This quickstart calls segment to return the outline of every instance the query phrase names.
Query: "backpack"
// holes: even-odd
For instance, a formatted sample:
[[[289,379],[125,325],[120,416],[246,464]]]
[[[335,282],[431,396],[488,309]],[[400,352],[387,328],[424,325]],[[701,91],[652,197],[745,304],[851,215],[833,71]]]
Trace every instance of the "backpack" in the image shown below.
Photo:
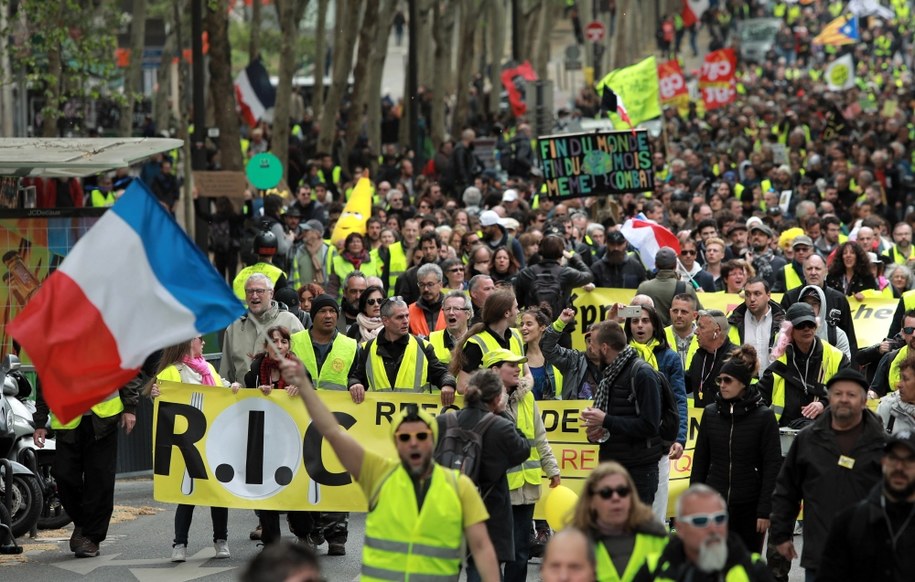
[[[677,401],[667,377],[656,370],[649,364],[640,360],[636,360],[636,366],[646,365],[655,375],[661,386],[661,410],[659,428],[659,437],[666,443],[671,443],[676,440],[679,430],[680,418]],[[640,415],[639,407],[636,393],[635,376],[638,368],[634,368],[630,378],[632,395],[636,410],[636,414]]]
[[[561,265],[555,264],[545,267],[539,263],[528,268],[533,276],[533,281],[531,287],[527,292],[527,301],[525,307],[538,307],[545,302],[551,308],[553,316],[557,317],[567,303],[563,293],[559,277],[562,269]]]
[[[433,455],[435,461],[447,469],[454,469],[467,476],[478,486],[482,452],[482,438],[486,431],[499,418],[494,414],[489,412],[470,429],[462,428],[458,422],[457,414],[444,414],[445,426],[444,436],[440,438]]]
[[[230,230],[230,221],[227,219],[210,223],[208,235],[208,246],[210,251],[220,253],[228,252],[232,247],[232,238]]]

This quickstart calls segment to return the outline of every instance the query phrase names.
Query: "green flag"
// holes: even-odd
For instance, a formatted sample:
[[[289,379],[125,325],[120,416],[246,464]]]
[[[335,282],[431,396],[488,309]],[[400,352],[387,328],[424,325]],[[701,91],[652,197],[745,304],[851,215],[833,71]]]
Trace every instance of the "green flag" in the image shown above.
[[[597,93],[602,96],[605,87],[609,87],[619,96],[623,103],[633,126],[661,115],[659,96],[659,85],[655,57],[650,57],[637,64],[610,72],[596,86]],[[626,128],[626,124],[622,122],[617,112],[610,111],[609,116],[615,127]]]

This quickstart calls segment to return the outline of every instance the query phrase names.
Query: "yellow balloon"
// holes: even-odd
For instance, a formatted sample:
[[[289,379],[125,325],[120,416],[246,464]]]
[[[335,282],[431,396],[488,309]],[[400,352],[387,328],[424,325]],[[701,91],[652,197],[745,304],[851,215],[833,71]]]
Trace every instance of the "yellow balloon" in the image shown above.
[[[554,531],[560,531],[572,521],[574,509],[578,501],[578,495],[568,487],[560,485],[555,488],[549,489],[545,502],[544,508],[547,522]]]

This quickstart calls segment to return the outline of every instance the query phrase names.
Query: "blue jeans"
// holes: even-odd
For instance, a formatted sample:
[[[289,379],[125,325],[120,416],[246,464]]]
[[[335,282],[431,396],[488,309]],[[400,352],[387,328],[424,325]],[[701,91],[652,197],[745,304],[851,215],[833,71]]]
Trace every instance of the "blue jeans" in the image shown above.
[[[528,505],[512,505],[513,514],[515,559],[505,564],[504,577],[504,582],[525,582],[527,578],[528,563],[534,511],[534,504]]]
[[[636,487],[637,491],[642,502],[650,506],[652,505],[658,488],[659,472],[658,463],[633,467],[626,467],[630,474]]]

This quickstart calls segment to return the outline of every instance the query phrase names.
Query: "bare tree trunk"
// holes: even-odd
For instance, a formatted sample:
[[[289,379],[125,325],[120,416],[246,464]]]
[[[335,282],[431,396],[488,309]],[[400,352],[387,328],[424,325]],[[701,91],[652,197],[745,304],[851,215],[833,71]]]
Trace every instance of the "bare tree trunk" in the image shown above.
[[[174,12],[166,10],[164,14],[167,32],[159,67],[157,71],[157,86],[154,101],[154,107],[153,118],[158,131],[167,130],[171,125],[170,118],[169,94],[171,83],[172,62],[177,52],[177,38],[173,16]],[[183,14],[187,9],[182,0],[180,10]]]
[[[336,32],[334,40],[332,85],[329,90],[326,102],[322,112],[318,142],[318,151],[324,153],[330,153],[332,149],[336,135],[336,120],[347,88],[360,21],[359,3],[352,0],[336,0],[335,26]],[[341,164],[345,164],[345,160],[340,160]]]
[[[469,93],[468,89],[472,76],[473,54],[473,40],[477,22],[481,11],[481,2],[477,0],[463,0],[460,7],[461,13],[458,42],[458,63],[455,90],[457,97],[452,125],[452,135],[458,136],[464,127],[468,116],[469,102]]]
[[[324,101],[324,84],[326,53],[326,23],[328,7],[328,0],[318,0],[318,7],[315,52],[314,81],[314,92],[312,100],[313,119],[317,120],[321,118]]]
[[[284,173],[288,172],[288,160],[290,125],[290,112],[292,93],[292,82],[297,63],[295,51],[297,41],[299,34],[299,25],[303,17],[308,4],[309,0],[274,0],[281,33],[279,77],[274,111],[273,130],[271,142],[271,151],[280,161],[284,169]],[[259,3],[255,0],[255,6]]]
[[[366,120],[369,148],[373,155],[373,166],[372,170],[374,175],[374,163],[381,151],[381,107],[382,75],[387,54],[387,45],[390,35],[397,4],[397,0],[382,0],[378,18],[379,24],[376,31],[369,66],[368,99]]]
[[[210,48],[209,52],[210,90],[212,94],[223,96],[216,103],[214,114],[216,126],[219,130],[218,147],[221,155],[223,170],[242,171],[243,165],[240,142],[239,119],[237,115],[233,81],[231,74],[231,50],[228,33],[228,15],[220,3],[215,6],[207,4],[204,23],[208,36]]]
[[[440,73],[433,78],[432,93],[433,99],[432,103],[430,124],[432,141],[436,149],[444,141],[447,130],[445,117],[446,109],[446,96],[450,94],[450,89],[453,83],[453,77],[451,66],[454,31],[456,22],[455,9],[456,3],[447,3],[443,5],[439,4],[435,10],[435,18],[433,30],[435,46],[434,57],[435,69]]]
[[[369,97],[368,91],[370,85],[368,77],[369,63],[378,28],[379,8],[379,2],[368,2],[365,6],[361,29],[359,35],[357,56],[353,71],[354,85],[347,117],[344,153],[347,159],[349,154],[354,148],[360,132],[364,128],[365,116],[365,110]]]
[[[57,137],[59,132],[57,122],[60,114],[57,105],[59,101],[63,79],[61,47],[56,43],[52,43],[47,53],[47,78],[45,90],[46,105],[42,111],[42,137]],[[62,9],[59,4],[53,11],[49,20],[57,26],[61,26],[62,14]]]
[[[491,65],[489,77],[491,88],[489,98],[488,110],[492,113],[494,117],[498,116],[500,104],[501,84],[501,68],[506,39],[507,21],[506,16],[507,12],[504,0],[489,1],[489,24],[488,28],[490,56],[489,61]]]
[[[249,43],[249,62],[254,60],[260,55],[261,47],[262,0],[252,0],[251,15]],[[282,19],[280,22],[282,28]]]
[[[548,79],[549,73],[547,67],[550,45],[550,34],[554,26],[558,16],[557,6],[553,2],[543,1],[541,3],[536,22],[536,29],[534,38],[538,41],[533,44],[531,53],[532,65],[538,76],[542,80]]]
[[[131,35],[130,42],[130,61],[125,72],[125,79],[124,90],[126,101],[123,108],[119,124],[119,135],[129,138],[132,134],[135,103],[142,92],[140,85],[141,79],[146,22],[147,4],[146,0],[133,0],[133,11],[130,31]]]
[[[433,40],[435,33],[435,17],[434,8],[435,4],[446,4],[450,5],[458,3],[462,0],[453,0],[446,2],[438,2],[434,0],[416,0],[420,2],[418,8],[419,22],[417,26],[418,36],[418,81],[419,85],[429,86],[438,73],[443,72],[436,68],[436,63],[433,53],[434,49]]]

